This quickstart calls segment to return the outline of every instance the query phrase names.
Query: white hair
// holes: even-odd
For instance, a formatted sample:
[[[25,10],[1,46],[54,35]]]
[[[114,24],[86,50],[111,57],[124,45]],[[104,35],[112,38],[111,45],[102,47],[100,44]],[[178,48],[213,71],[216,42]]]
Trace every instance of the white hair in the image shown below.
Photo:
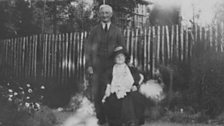
[[[99,7],[99,11],[100,11],[104,8],[107,8],[112,14],[113,12],[112,7],[110,5],[104,4]]]

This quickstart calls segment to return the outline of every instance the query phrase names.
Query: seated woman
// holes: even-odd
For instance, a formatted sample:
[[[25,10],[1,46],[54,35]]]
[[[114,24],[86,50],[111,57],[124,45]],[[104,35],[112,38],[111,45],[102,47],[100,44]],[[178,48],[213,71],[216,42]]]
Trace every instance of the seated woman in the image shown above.
[[[114,66],[106,71],[104,80],[107,85],[105,92],[105,94],[102,100],[104,104],[104,109],[108,120],[109,126],[136,126],[140,125],[141,121],[144,116],[144,97],[137,91],[140,83],[143,81],[143,77],[136,68],[128,66],[129,57],[126,51],[121,47],[117,47],[114,51],[112,55],[113,60],[114,59]]]

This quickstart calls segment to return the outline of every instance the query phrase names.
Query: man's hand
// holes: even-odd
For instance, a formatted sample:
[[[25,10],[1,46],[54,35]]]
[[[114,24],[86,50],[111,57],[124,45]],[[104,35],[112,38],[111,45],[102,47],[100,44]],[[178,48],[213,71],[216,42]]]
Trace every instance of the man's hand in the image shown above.
[[[87,69],[87,73],[89,74],[93,74],[94,70],[93,72],[93,67],[91,66],[90,65]]]

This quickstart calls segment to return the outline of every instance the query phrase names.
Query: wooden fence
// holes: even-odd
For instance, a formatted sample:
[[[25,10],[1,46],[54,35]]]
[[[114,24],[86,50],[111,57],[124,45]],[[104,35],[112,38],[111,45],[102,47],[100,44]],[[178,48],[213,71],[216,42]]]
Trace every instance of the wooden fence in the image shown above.
[[[34,79],[38,78],[44,80],[53,79],[63,83],[67,80],[73,78],[80,80],[82,80],[84,76],[85,64],[84,49],[85,39],[87,36],[87,32],[79,32],[75,33],[55,34],[47,34],[37,35],[15,38],[8,39],[0,41],[0,65],[1,69],[0,72],[2,79]],[[224,46],[224,27],[222,23],[214,26],[205,27],[193,26],[195,27],[190,29],[179,25],[167,26],[154,26],[143,29],[125,29],[123,32],[126,39],[126,46],[131,56],[131,63],[140,69],[145,72],[152,72],[156,65],[157,64],[163,64],[167,65],[176,62],[184,62],[189,63],[192,55],[192,49],[196,43],[203,42],[205,47],[213,48],[217,51],[223,52]]]

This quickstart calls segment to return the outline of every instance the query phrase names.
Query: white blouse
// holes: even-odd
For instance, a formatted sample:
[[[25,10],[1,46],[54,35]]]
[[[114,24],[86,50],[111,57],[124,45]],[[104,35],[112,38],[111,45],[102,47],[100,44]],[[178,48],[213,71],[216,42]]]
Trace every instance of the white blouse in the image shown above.
[[[117,98],[119,99],[125,97],[127,94],[126,93],[131,91],[132,86],[134,82],[134,80],[129,68],[126,64],[115,64],[113,67],[112,79],[111,86],[111,93],[116,93]]]

